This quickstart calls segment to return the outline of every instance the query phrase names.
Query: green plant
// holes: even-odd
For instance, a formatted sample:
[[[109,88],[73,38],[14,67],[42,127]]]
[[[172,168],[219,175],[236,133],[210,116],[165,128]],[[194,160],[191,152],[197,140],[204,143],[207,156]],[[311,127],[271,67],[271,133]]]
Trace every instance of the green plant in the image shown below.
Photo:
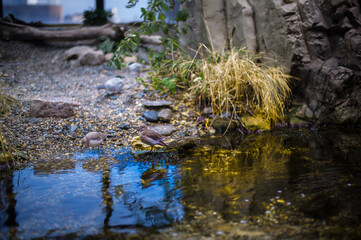
[[[124,56],[131,56],[132,53],[136,51],[140,43],[140,35],[150,35],[156,33],[162,33],[161,45],[163,46],[163,51],[159,52],[149,51],[149,60],[152,70],[149,76],[152,79],[153,87],[157,89],[165,91],[168,90],[174,92],[178,79],[174,76],[165,76],[161,73],[168,71],[177,60],[180,54],[186,54],[178,43],[179,23],[186,21],[189,15],[188,10],[184,9],[178,11],[174,18],[167,19],[166,13],[170,11],[174,11],[176,0],[149,0],[147,8],[141,8],[143,21],[138,29],[131,29],[127,32],[125,37],[121,42],[110,63],[119,69],[125,66],[124,61]],[[138,1],[136,0],[128,0],[128,7],[134,7]],[[182,27],[181,32],[186,33],[188,29],[187,27]]]
[[[113,14],[109,11],[106,11],[102,9],[96,9],[94,10],[88,10],[84,11],[83,16],[84,18],[83,23],[84,25],[93,26],[97,26],[106,24],[108,22],[108,18],[111,18]]]
[[[149,52],[149,58],[152,70],[149,74],[153,87],[165,91],[175,92],[177,87],[188,89],[187,94],[198,96],[199,102],[205,102],[211,105],[214,114],[231,113],[233,118],[238,118],[242,115],[249,115],[261,118],[267,121],[276,121],[283,118],[283,112],[290,95],[289,81],[290,77],[280,67],[263,65],[265,57],[260,54],[252,53],[243,49],[232,49],[220,53],[208,48],[204,45],[200,45],[193,57],[186,53],[178,43],[178,23],[188,18],[188,12],[184,10],[180,11],[175,19],[176,24],[172,25],[166,24],[164,11],[167,11],[169,4],[174,1],[166,1],[152,0],[146,9],[142,9],[142,14],[144,21],[136,31],[129,31],[117,50],[113,57],[112,64],[120,69],[124,61],[123,56],[129,55],[135,51],[140,43],[140,35],[145,34],[149,35],[162,30],[164,36],[162,39],[163,51],[158,53],[154,52]],[[128,1],[132,7],[137,1]],[[183,34],[188,30],[184,28]]]
[[[106,37],[103,36],[98,39],[102,42],[98,45],[98,49],[102,50],[105,54],[107,53],[111,53],[115,51],[116,51],[117,47],[119,44],[119,42],[114,41],[107,37]]]

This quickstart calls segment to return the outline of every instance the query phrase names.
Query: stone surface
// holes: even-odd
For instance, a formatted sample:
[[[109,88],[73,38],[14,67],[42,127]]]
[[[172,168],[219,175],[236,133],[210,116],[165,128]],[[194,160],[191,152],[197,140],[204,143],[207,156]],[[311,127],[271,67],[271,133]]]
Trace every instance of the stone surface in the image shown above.
[[[212,114],[213,112],[212,108],[210,107],[205,107],[203,110],[203,114],[208,115]]]
[[[165,108],[158,112],[158,117],[160,121],[165,122],[169,122],[171,120],[172,116],[172,110],[168,109],[170,108]]]
[[[170,107],[170,106],[172,103],[171,101],[157,100],[155,101],[144,101],[143,104],[146,108],[155,108]]]
[[[98,86],[97,88],[100,89],[105,89],[107,94],[120,93],[123,88],[123,83],[124,79],[120,77],[115,77],[106,81],[106,83]]]
[[[148,129],[155,131],[162,135],[167,136],[171,135],[173,131],[177,130],[175,128],[175,127],[169,124],[167,125],[157,125],[149,126]]]
[[[227,118],[223,118],[217,117],[210,123],[213,125],[211,125],[216,131],[220,132],[231,131],[237,128],[237,122],[233,120]]]
[[[126,130],[130,129],[130,124],[126,123],[122,123],[117,126],[119,127],[117,128]]]
[[[151,110],[149,111],[147,111],[143,113],[143,116],[147,121],[152,122],[157,122],[158,120],[158,115],[157,111]]]
[[[98,51],[90,51],[79,57],[79,61],[80,65],[100,65],[100,64],[104,63],[105,59],[104,53],[100,50],[96,50]]]
[[[142,142],[141,141],[139,136],[137,136],[133,137],[130,141],[130,142],[132,146],[133,147],[137,149],[147,150],[151,150],[151,146],[148,145]],[[154,145],[153,150],[157,150],[165,147],[158,145]],[[165,141],[166,143],[168,142],[166,141]]]
[[[31,117],[53,117],[66,118],[71,117],[75,115],[74,110],[74,105],[70,103],[60,102],[53,102],[38,100],[31,100],[33,101],[29,101],[30,106],[29,115]]]
[[[267,121],[264,119],[251,116],[242,116],[241,119],[242,123],[246,129],[251,130],[269,130],[271,129],[271,125],[269,121]]]
[[[212,43],[215,50],[221,51],[227,46],[241,47],[245,46],[252,51],[256,50],[276,57],[279,64],[283,65],[286,72],[298,78],[293,84],[293,96],[305,104],[304,111],[310,117],[321,122],[327,122],[340,124],[361,123],[361,61],[361,10],[359,1],[348,1],[344,0],[334,1],[300,0],[285,1],[277,0],[232,0],[228,1],[218,0],[210,1],[185,1],[182,7],[189,9],[191,15],[187,22],[194,29],[180,38],[181,44],[195,48],[199,42]]]
[[[71,48],[64,52],[63,56],[63,60],[74,60],[78,61],[80,65],[98,65],[104,63],[105,59],[106,59],[104,53],[100,50],[95,50],[91,47],[87,46],[76,46],[72,48]]]

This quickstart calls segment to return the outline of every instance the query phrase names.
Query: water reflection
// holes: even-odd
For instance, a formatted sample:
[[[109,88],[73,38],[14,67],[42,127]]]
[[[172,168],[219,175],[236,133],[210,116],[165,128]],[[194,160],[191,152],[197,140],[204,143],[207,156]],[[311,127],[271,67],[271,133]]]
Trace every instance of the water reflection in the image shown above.
[[[131,232],[138,226],[146,228],[157,228],[168,226],[173,222],[181,220],[184,214],[182,205],[180,204],[181,192],[176,186],[176,180],[178,173],[176,167],[159,163],[156,167],[164,170],[167,177],[150,180],[147,189],[143,187],[141,178],[142,174],[150,168],[152,164],[137,162],[127,153],[123,153],[108,161],[106,157],[98,158],[95,168],[100,166],[101,170],[89,171],[89,161],[93,161],[86,152],[74,157],[73,161],[67,160],[63,163],[71,168],[61,167],[61,171],[55,169],[60,163],[58,162],[46,168],[44,164],[40,164],[37,168],[33,167],[26,168],[1,179],[2,187],[11,188],[12,195],[7,189],[1,189],[2,198],[6,205],[0,214],[9,220],[1,222],[1,232],[10,238],[10,226],[16,230],[15,238],[23,238],[52,237],[74,234],[79,236],[93,234],[102,234],[106,235],[111,231],[120,232],[124,231]],[[69,161],[75,163],[69,165]]]
[[[139,152],[133,153],[128,149],[105,149],[94,155],[92,151],[85,150],[56,161],[49,161],[11,173],[1,173],[0,190],[1,238],[29,238],[70,236],[74,237],[97,236],[101,238],[128,233],[163,234],[156,231],[162,228],[174,226],[172,232],[186,232],[190,236],[211,236],[219,234],[228,234],[233,237],[242,237],[252,231],[259,231],[251,236],[282,238],[300,236],[307,239],[318,238],[361,238],[361,208],[359,203],[361,194],[361,131],[357,129],[352,131],[342,130],[312,131],[296,130],[272,132],[244,137],[237,136],[219,137],[202,140],[198,149],[179,152]]]
[[[361,206],[356,202],[360,201],[361,191],[361,170],[360,165],[361,153],[360,130],[347,131],[314,131],[294,130],[283,132],[273,132],[242,138],[229,138],[219,144],[220,139],[208,140],[202,144],[204,147],[184,156],[183,168],[181,169],[183,193],[183,202],[186,212],[186,219],[195,225],[195,222],[204,228],[209,228],[204,219],[212,215],[220,215],[221,219],[234,222],[249,223],[246,228],[257,226],[272,231],[281,227],[292,225],[297,226],[299,234],[302,229],[304,236],[320,237],[335,237],[346,236],[345,229],[349,229],[346,235],[352,238],[361,234]],[[198,228],[194,231],[202,231]]]

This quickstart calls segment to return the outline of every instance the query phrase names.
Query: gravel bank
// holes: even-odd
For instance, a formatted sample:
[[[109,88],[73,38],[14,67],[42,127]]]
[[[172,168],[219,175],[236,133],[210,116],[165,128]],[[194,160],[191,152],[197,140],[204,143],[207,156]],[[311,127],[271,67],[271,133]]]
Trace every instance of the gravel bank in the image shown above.
[[[108,135],[107,147],[118,148],[125,146],[130,146],[130,140],[135,135],[134,130],[141,124],[147,123],[142,115],[145,110],[142,104],[143,100],[169,100],[173,102],[174,116],[170,123],[178,129],[172,137],[188,135],[198,133],[195,121],[196,115],[187,111],[187,106],[180,101],[171,98],[166,94],[145,88],[140,82],[136,81],[137,73],[111,68],[105,63],[99,66],[81,66],[73,61],[66,61],[62,59],[64,51],[70,48],[70,44],[60,44],[54,45],[35,43],[15,42],[17,41],[8,42],[0,41],[0,70],[5,73],[1,79],[4,93],[20,100],[20,104],[13,106],[9,115],[0,119],[4,129],[4,134],[21,150],[26,152],[30,161],[35,162],[40,160],[61,159],[75,151],[79,151],[80,139],[89,131],[101,131]],[[80,104],[75,108],[76,116],[67,119],[55,118],[30,118],[25,102],[36,99],[70,102]],[[120,94],[105,98],[105,90],[97,90],[97,86],[105,83],[105,81],[118,75],[124,76],[124,89]],[[141,73],[140,77],[146,77],[146,73]]]

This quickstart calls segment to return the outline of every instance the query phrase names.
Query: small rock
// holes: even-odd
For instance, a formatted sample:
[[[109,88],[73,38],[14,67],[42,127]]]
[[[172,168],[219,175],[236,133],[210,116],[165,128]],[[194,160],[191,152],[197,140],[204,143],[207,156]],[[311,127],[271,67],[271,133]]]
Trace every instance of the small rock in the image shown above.
[[[105,61],[105,57],[103,52],[100,50],[95,50],[91,47],[87,46],[76,46],[66,51],[65,52],[63,56],[63,60],[76,60],[78,61],[80,65],[97,65],[101,64]]]
[[[170,109],[166,108],[167,109],[163,109],[159,112],[158,113],[158,117],[161,121],[165,122],[169,122],[171,120],[172,116],[172,111]]]
[[[122,76],[118,76],[113,78],[112,78],[106,81],[106,83],[101,85],[97,86],[98,89],[105,89],[107,94],[120,93],[123,88],[123,78]]]
[[[130,129],[130,125],[127,123],[123,123],[117,126],[119,127],[117,128],[125,130]]]
[[[68,60],[79,59],[79,56],[84,54],[89,51],[93,51],[93,49],[91,47],[87,46],[75,46],[65,51],[63,56],[63,60]]]
[[[136,93],[134,97],[137,99],[141,99],[144,95],[145,94],[141,92],[137,92],[139,93]]]
[[[237,126],[237,122],[233,120],[225,118],[222,118],[216,117],[212,124],[212,127],[218,131],[221,132],[223,132],[227,130],[230,131],[234,130]]]
[[[162,135],[167,136],[171,135],[174,130],[175,132],[175,128],[171,125],[170,124],[166,125],[159,125],[149,126],[148,129],[155,131]]]
[[[70,132],[74,132],[77,128],[77,125],[73,125],[72,127],[71,125]]]
[[[158,120],[158,113],[156,111],[152,110],[148,111],[147,111],[143,113],[143,117],[148,121],[151,122],[157,122]]]
[[[135,62],[137,61],[137,57],[134,55],[132,56],[126,56],[122,59],[124,59],[124,63],[127,63],[125,64]]]
[[[137,72],[141,72],[147,70],[148,70],[147,66],[144,65],[140,63],[136,62],[130,62],[128,63],[127,64],[127,69],[131,70],[129,71]]]
[[[209,130],[208,130],[211,135],[213,135],[217,132],[216,131],[214,128],[210,127]]]
[[[109,96],[109,99],[112,100],[117,100],[118,98],[118,96],[114,95]]]
[[[246,129],[251,130],[268,130],[272,127],[271,126],[270,122],[264,119],[259,117],[249,116],[242,116],[241,119],[242,123]]]
[[[156,108],[167,107],[171,107],[169,106],[173,103],[171,101],[157,100],[155,101],[144,101],[143,104],[146,108]]]
[[[30,118],[29,121],[29,123],[35,124],[38,123],[38,119],[34,118]]]
[[[196,136],[193,136],[189,137],[183,137],[179,139],[171,141],[172,142],[167,142],[168,146],[172,148],[181,149],[189,149],[195,147],[197,144],[198,138]]]
[[[212,108],[210,107],[206,107],[203,109],[203,113],[206,115],[209,115],[213,113]]]
[[[105,58],[104,54],[101,50],[93,51],[95,50],[91,51],[90,51],[81,56],[80,55],[79,61],[80,65],[98,65],[102,64],[105,60]]]
[[[113,53],[106,53],[105,56],[105,61],[110,61],[112,59],[113,55]]]

